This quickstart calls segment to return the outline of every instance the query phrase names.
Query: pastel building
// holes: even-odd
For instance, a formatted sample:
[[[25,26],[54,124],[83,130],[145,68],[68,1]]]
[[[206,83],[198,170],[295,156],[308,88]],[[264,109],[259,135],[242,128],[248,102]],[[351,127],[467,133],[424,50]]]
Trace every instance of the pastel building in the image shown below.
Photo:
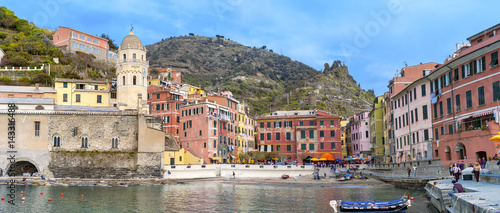
[[[155,85],[159,86],[160,81],[164,81],[165,85],[166,84],[170,82],[174,84],[181,84],[182,80],[181,72],[179,71],[174,70],[170,68],[149,68],[148,72],[149,71],[153,69],[157,69],[159,72],[159,79],[158,76],[150,76],[150,78],[148,78],[148,85]]]
[[[99,106],[106,107],[110,106],[111,100],[110,86],[110,82],[106,81],[85,80],[71,79],[66,79],[56,78],[54,87],[57,92],[56,101],[57,105],[71,105],[94,106]]]
[[[117,53],[109,50],[109,45],[107,40],[75,29],[60,26],[57,31],[53,35],[53,44],[58,47],[62,49],[67,53],[74,53],[77,51],[82,52],[96,56],[98,59],[111,61],[116,62],[118,58]]]
[[[356,156],[365,157],[371,156],[371,144],[370,129],[369,112],[365,111],[367,112],[362,112],[355,115],[353,121],[351,125],[351,136],[352,150],[352,154]]]
[[[52,87],[39,87],[38,84],[33,87],[31,86],[8,86],[0,85],[0,97],[5,98],[49,98],[54,100],[55,102],[57,91]]]
[[[347,158],[348,155],[347,148],[346,132],[347,128],[348,120],[343,119],[340,121],[341,127],[341,146],[342,150],[341,155],[343,157],[339,158],[341,159]]]
[[[184,98],[186,94],[180,92],[176,89],[171,87],[152,85],[148,87],[148,97],[147,102],[150,108],[149,110],[150,114],[163,120],[163,132],[173,135],[176,141],[179,141],[180,137],[180,127],[181,123],[180,118],[181,115],[179,110],[181,106],[185,104]]]
[[[384,135],[384,131],[385,127],[383,118],[385,114],[384,106],[385,102],[383,96],[379,96],[374,99],[373,108],[369,114],[370,131],[371,151],[372,155],[376,162],[380,163],[385,162],[384,156],[385,152],[385,145],[386,141]]]
[[[389,91],[387,95],[387,108],[388,112],[386,118],[388,122],[387,127],[387,131],[389,143],[389,162],[400,162],[408,160],[411,160],[410,145],[413,150],[413,144],[409,142],[409,137],[413,134],[408,126],[407,118],[411,115],[411,111],[415,111],[409,107],[418,102],[412,102],[415,98],[415,87],[410,91],[408,87],[411,84],[416,81],[425,79],[438,64],[433,62],[426,63],[402,68],[395,78],[389,81]],[[423,138],[423,132],[419,131],[419,137],[415,136],[417,138]],[[418,92],[422,93],[422,90],[417,88]],[[432,135],[428,135],[428,139],[432,138]],[[420,116],[424,115],[422,109]],[[417,95],[416,99],[422,98]],[[417,114],[421,110],[417,109]],[[410,105],[407,104],[410,100]],[[428,112],[431,109],[427,108]],[[418,141],[423,141],[419,139]]]
[[[500,143],[488,140],[499,132],[498,117],[498,108],[500,97],[500,69],[498,65],[498,54],[500,47],[500,36],[497,32],[500,28],[500,23],[467,38],[469,44],[457,44],[457,50],[453,56],[447,59],[443,65],[436,68],[428,77],[431,81],[430,89],[432,104],[429,109],[433,111],[433,142],[434,158],[440,158],[443,164],[455,163],[462,160],[466,163],[473,163],[483,158],[488,158],[500,153]]]
[[[318,110],[297,110],[293,111],[278,111],[274,112],[269,115],[256,118],[258,124],[257,131],[258,135],[257,140],[259,151],[268,152],[275,152],[283,154],[288,162],[296,161],[301,162],[308,158],[319,158],[324,154],[329,154],[336,158],[342,158],[341,137],[341,130],[340,117],[329,115],[328,113]]]
[[[413,82],[397,94],[392,97],[393,101],[395,148],[396,153],[394,158],[396,162],[400,162],[432,159],[432,140],[433,136],[432,131],[431,104],[430,84],[427,76],[421,76],[423,77]]]

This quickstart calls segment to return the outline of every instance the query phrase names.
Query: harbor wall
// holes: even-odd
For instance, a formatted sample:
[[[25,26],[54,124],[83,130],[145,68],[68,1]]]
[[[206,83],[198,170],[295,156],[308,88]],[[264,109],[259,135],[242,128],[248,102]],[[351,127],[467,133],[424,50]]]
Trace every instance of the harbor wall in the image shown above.
[[[285,174],[289,175],[291,177],[310,175],[313,173],[313,167],[310,165],[303,166],[287,165],[257,165],[223,164],[216,165],[177,165],[173,166],[169,165],[165,165],[165,170],[164,177],[168,179],[187,179],[208,178],[221,177],[232,178],[234,172],[236,178],[278,178]],[[169,170],[171,174],[168,174]]]

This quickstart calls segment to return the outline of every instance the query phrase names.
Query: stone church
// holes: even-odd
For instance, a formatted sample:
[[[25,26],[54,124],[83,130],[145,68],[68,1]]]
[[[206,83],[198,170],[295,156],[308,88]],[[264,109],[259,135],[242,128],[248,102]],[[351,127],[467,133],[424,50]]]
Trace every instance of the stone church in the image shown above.
[[[157,177],[163,173],[163,152],[165,148],[165,134],[162,130],[160,121],[149,114],[149,108],[147,104],[147,72],[149,64],[146,58],[146,49],[132,31],[124,38],[118,50],[119,59],[116,65],[117,87],[117,108],[108,109],[87,107],[83,110],[75,107],[58,108],[53,99],[47,98],[0,98],[0,168],[4,175],[13,175],[17,176],[29,173],[59,178],[69,177],[76,178],[138,178]],[[9,138],[9,127],[15,127],[15,138]],[[9,114],[8,104],[16,104],[15,110]],[[8,123],[10,115],[15,119],[14,123]]]

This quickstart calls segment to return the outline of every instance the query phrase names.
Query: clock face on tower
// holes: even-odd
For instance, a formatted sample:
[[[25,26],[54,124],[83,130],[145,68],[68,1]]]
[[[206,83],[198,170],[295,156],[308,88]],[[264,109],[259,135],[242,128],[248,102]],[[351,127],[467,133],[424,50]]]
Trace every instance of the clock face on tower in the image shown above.
[[[143,75],[146,75],[146,68],[143,68],[142,73],[143,71]]]

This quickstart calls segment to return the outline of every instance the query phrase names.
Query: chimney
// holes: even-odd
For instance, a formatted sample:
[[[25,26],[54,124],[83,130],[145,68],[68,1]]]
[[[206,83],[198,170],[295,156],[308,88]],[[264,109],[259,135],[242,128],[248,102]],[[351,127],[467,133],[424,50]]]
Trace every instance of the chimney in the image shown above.
[[[38,92],[39,90],[39,85],[37,82],[35,85],[35,91]]]

